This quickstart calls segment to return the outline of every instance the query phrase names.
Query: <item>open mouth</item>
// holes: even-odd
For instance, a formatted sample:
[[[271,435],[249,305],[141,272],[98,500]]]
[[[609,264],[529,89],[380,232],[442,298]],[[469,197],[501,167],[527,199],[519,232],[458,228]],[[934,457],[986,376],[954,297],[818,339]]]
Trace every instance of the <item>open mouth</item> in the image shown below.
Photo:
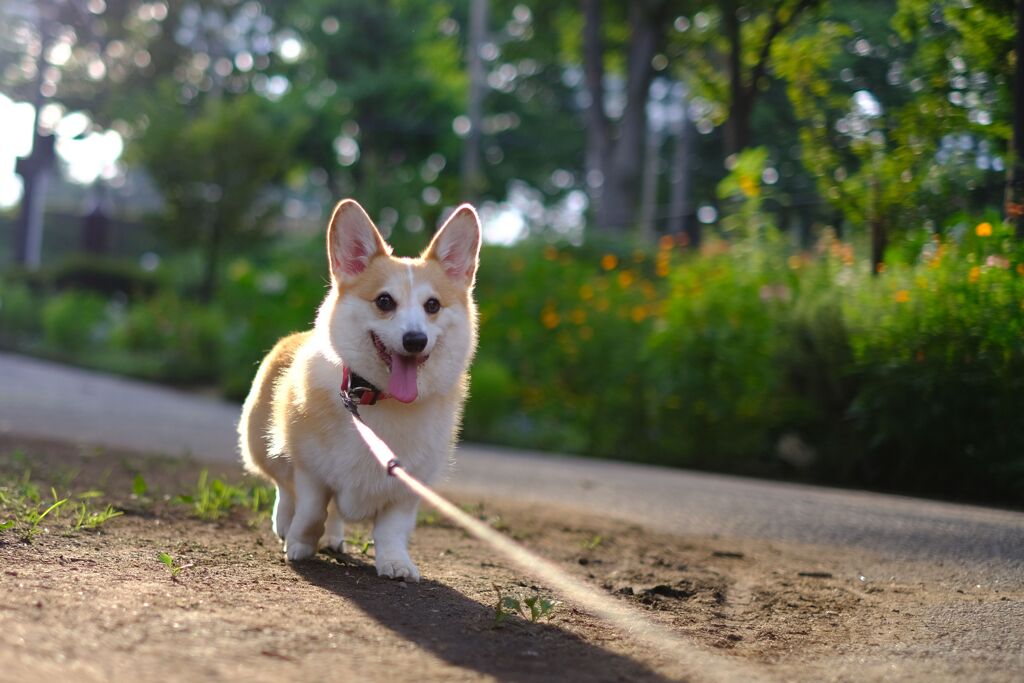
[[[418,395],[417,376],[418,366],[425,362],[430,354],[414,355],[408,355],[392,352],[375,333],[370,332],[371,339],[382,361],[390,370],[387,392],[400,401],[408,403],[416,399]]]

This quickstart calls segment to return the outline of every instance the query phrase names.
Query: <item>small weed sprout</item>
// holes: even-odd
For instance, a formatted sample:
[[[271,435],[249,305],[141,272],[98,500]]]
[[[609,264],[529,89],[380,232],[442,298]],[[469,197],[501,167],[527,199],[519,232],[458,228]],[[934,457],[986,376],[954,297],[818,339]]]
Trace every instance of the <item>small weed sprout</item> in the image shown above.
[[[601,546],[604,540],[601,535],[595,535],[591,537],[582,541],[581,545],[584,549],[589,550],[594,550]]]
[[[172,580],[177,581],[178,576],[183,570],[194,566],[194,563],[182,564],[176,560],[169,554],[165,552],[160,552],[157,557],[159,561],[165,565],[169,571]]]
[[[142,474],[136,474],[133,480],[132,487],[132,494],[135,498],[140,499],[145,498],[149,491],[148,484]]]
[[[28,511],[25,516],[25,520],[29,525],[24,537],[25,542],[31,542],[41,530],[39,524],[49,515],[57,511],[67,503],[68,499],[64,498],[56,501],[40,513],[37,508]],[[53,515],[59,517],[59,512]]]
[[[91,510],[85,502],[79,502],[75,518],[74,529],[78,531],[83,529],[92,530],[96,529],[111,519],[123,515],[123,511],[117,510],[111,505],[108,504],[105,509],[96,511]]]
[[[532,623],[537,623],[541,618],[546,618],[550,621],[553,616],[554,610],[559,603],[537,595],[525,599],[515,595],[504,595],[498,585],[492,584],[497,595],[497,599],[494,609],[494,627],[501,627],[508,618],[514,614],[518,614],[524,619],[528,619]]]
[[[345,539],[347,543],[354,547],[359,549],[360,554],[364,556],[368,554],[370,548],[374,546],[374,542],[363,530],[357,530],[351,534],[350,538]]]

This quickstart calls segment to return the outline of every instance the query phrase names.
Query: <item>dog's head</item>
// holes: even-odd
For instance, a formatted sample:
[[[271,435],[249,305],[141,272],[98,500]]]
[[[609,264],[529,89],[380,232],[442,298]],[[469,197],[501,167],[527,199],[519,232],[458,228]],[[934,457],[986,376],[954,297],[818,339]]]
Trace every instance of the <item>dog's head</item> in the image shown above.
[[[325,335],[330,350],[352,370],[403,403],[456,389],[469,365],[476,344],[476,315],[472,292],[478,262],[481,237],[479,218],[472,207],[464,204],[454,211],[419,258],[397,258],[358,202],[346,199],[336,206],[327,231],[327,251],[331,274],[331,289],[317,317],[318,332]]]

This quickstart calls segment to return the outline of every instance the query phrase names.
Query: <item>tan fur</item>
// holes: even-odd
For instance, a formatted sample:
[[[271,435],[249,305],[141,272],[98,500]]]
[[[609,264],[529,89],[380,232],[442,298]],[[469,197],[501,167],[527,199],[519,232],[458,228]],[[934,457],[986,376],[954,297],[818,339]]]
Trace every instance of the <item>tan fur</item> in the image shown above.
[[[271,462],[267,428],[272,424],[271,415],[279,415],[283,407],[280,401],[275,401],[276,390],[281,378],[290,369],[297,350],[311,337],[311,330],[292,334],[279,340],[262,361],[253,382],[253,386],[243,406],[240,424],[246,427],[241,444],[244,464],[251,473],[261,475],[273,480],[283,468],[281,461]]]

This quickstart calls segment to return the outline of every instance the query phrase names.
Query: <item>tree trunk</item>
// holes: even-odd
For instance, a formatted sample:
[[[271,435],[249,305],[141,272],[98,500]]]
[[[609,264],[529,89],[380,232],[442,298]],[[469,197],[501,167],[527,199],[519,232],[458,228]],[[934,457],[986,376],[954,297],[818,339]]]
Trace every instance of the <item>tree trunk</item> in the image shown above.
[[[464,201],[471,201],[476,199],[483,187],[481,156],[482,137],[483,103],[486,87],[486,74],[480,51],[487,34],[488,0],[471,0],[467,52],[468,57],[469,87],[467,113],[470,124],[470,129],[463,149],[462,168],[462,192]]]
[[[664,3],[638,0],[629,4],[630,35],[626,63],[626,105],[621,121],[614,127],[604,113],[604,50],[601,27],[602,17],[600,0],[582,0],[584,23],[583,48],[585,79],[590,101],[586,112],[587,132],[587,181],[594,210],[596,228],[603,231],[622,232],[631,227],[635,221],[646,128],[646,106],[653,70],[651,63],[660,43]]]
[[[743,150],[749,141],[746,131],[749,127],[749,109],[742,71],[742,42],[741,23],[737,14],[738,10],[735,0],[724,0],[721,7],[724,31],[728,47],[727,65],[730,100],[729,113],[724,129],[724,141],[726,158]]]
[[[39,15],[37,27],[41,43],[36,61],[36,75],[32,93],[34,112],[32,128],[33,142],[31,151],[28,156],[18,160],[16,171],[23,179],[23,190],[19,216],[14,228],[14,262],[34,271],[40,266],[44,225],[43,218],[46,191],[55,159],[54,136],[42,136],[39,130],[40,115],[45,99],[41,89],[46,66],[45,55],[51,42],[47,24],[52,8],[41,3],[38,8]]]
[[[686,229],[689,215],[693,212],[690,206],[690,192],[693,128],[686,112],[686,96],[681,100],[682,114],[676,123],[674,132],[675,140],[671,170],[670,181],[669,216],[668,231],[673,234],[682,233]]]
[[[603,229],[601,210],[603,199],[609,141],[609,124],[604,108],[604,47],[602,33],[602,21],[601,0],[583,0],[582,7],[584,20],[583,53],[585,80],[589,101],[586,111],[586,141],[585,164],[586,182],[597,228]]]
[[[657,208],[659,179],[658,172],[661,159],[660,154],[664,135],[662,128],[651,126],[649,121],[644,152],[643,173],[641,195],[640,228],[641,239],[649,243],[656,241],[658,231]]]

